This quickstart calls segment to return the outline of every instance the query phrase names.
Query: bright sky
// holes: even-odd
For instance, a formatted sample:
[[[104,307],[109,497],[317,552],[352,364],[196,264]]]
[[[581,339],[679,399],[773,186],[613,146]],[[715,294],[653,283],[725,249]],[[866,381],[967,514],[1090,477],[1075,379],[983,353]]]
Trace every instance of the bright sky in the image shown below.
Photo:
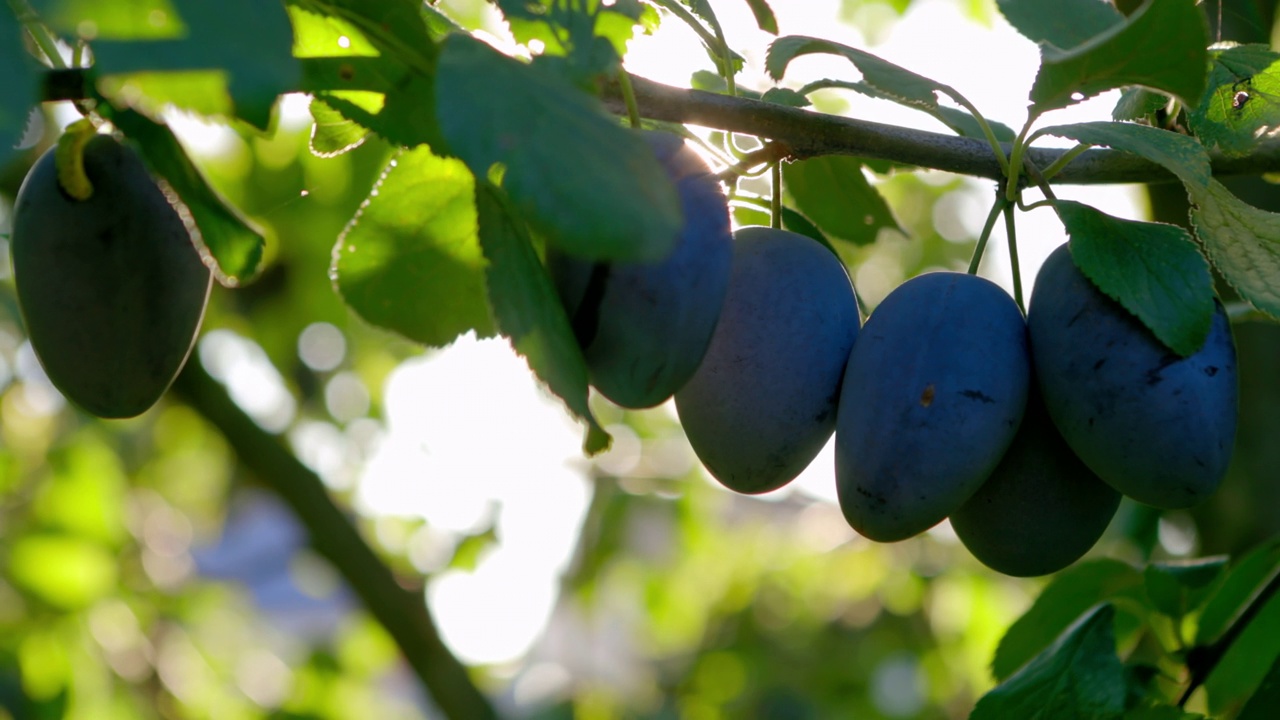
[[[359,474],[355,497],[361,512],[376,517],[417,517],[428,525],[407,541],[410,558],[424,571],[436,571],[458,538],[493,523],[500,543],[483,557],[475,571],[444,570],[430,583],[429,598],[446,640],[465,663],[513,662],[526,653],[546,626],[590,498],[581,451],[581,431],[558,403],[541,390],[525,365],[503,340],[478,341],[467,335],[450,348],[406,362],[393,373],[384,389],[385,428],[366,434],[372,452]],[[957,0],[918,0],[899,23],[887,6],[863,4],[858,11],[879,30],[870,38],[835,20],[843,4],[838,0],[773,1],[782,34],[816,35],[861,48],[960,90],[988,117],[1018,128],[1025,118],[1026,100],[1038,63],[1038,51],[996,15],[989,29],[962,16]],[[634,40],[627,62],[629,70],[674,85],[685,86],[693,69],[711,69],[698,38],[677,20],[668,18],[657,35]],[[730,44],[749,60],[739,84],[760,89],[771,86],[761,68],[770,37],[758,30],[743,3],[716,1]],[[1066,239],[1050,210],[1019,215],[1020,252],[1027,284],[1048,252]],[[944,131],[923,113],[849,94],[850,114],[877,121]],[[835,503],[834,463],[830,445],[800,478],[771,497],[800,492]],[[1118,216],[1137,217],[1134,192],[1114,188],[1063,188],[1059,196],[1080,200]],[[785,83],[794,87],[821,76],[857,80],[857,72],[844,60],[808,56],[793,63]],[[973,182],[973,191],[959,195],[957,213],[969,237],[977,236],[990,198],[991,183]],[[231,389],[252,405],[274,381],[267,372],[227,370]],[[294,433],[293,438],[303,456],[318,461],[343,436],[335,431]],[[220,335],[206,339],[201,348],[231,367],[251,361],[250,350]],[[1107,117],[1115,95],[1046,117],[1045,125]],[[1010,287],[1005,240],[998,230],[988,250],[984,274]],[[211,130],[178,122],[177,129],[198,152],[200,141],[226,143]],[[604,462],[633,463],[636,443],[620,434],[617,451]],[[294,416],[292,406],[273,415],[268,407],[260,413],[262,423],[278,427]],[[285,106],[284,123],[307,121],[305,105],[294,101]],[[686,445],[666,451],[667,462],[688,463],[693,455]],[[302,344],[324,343],[324,329]],[[653,412],[673,412],[668,405]]]

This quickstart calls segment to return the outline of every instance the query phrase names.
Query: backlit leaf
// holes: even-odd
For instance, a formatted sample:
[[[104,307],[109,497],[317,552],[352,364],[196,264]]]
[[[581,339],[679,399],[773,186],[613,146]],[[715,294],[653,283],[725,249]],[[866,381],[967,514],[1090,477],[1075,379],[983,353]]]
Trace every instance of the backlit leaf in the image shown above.
[[[795,202],[797,208],[827,234],[861,245],[873,243],[881,229],[901,229],[884,199],[863,174],[861,163],[855,158],[837,155],[828,155],[784,164],[782,168],[784,186]]]
[[[1102,0],[1057,0],[1047,3],[1042,0],[996,0],[999,10],[1014,28],[1022,35],[1037,43],[1047,43],[1062,49],[1073,48],[1123,21],[1124,17],[1109,3]]]
[[[1260,310],[1274,317],[1280,317],[1280,215],[1260,209],[1243,202],[1218,181],[1212,181],[1207,191],[1192,194],[1191,221],[1213,264],[1241,296]]]
[[[1190,128],[1206,147],[1217,147],[1228,156],[1245,155],[1263,138],[1274,134],[1280,126],[1280,53],[1273,52],[1268,45],[1241,45],[1214,52],[1207,88],[1199,103],[1189,114]]]

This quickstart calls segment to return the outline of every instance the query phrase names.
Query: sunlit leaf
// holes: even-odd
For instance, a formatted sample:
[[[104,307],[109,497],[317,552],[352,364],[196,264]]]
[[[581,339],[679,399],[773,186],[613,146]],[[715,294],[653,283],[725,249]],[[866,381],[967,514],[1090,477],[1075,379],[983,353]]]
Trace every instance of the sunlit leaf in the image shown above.
[[[511,340],[513,346],[527,361],[534,372],[574,415],[590,425],[584,450],[590,455],[608,448],[609,437],[595,419],[588,405],[588,371],[565,310],[522,222],[513,215],[500,191],[486,183],[477,189],[480,242],[489,265],[487,273],[490,302],[498,329]]]
[[[1047,45],[1042,46],[1042,63],[1030,95],[1033,114],[1067,106],[1107,90],[1130,85],[1137,85],[1170,93],[1192,106],[1204,91],[1207,60],[1208,31],[1203,15],[1194,0],[1163,0],[1148,3],[1137,13],[1086,42],[1066,51]]]
[[[1280,214],[1272,213],[1247,204],[1238,198],[1219,182],[1212,181],[1207,191],[1192,195],[1191,221],[1213,264],[1241,296],[1260,310],[1274,317],[1280,317]]]
[[[1111,604],[1102,604],[1081,618],[1050,646],[1034,658],[1027,665],[980,699],[969,720],[1002,720],[1008,718],[1025,718],[1032,720],[1079,718],[1119,718],[1123,711],[1127,688],[1124,669],[1117,655],[1113,628],[1115,609]]]
[[[1098,35],[1123,21],[1124,17],[1109,3],[1098,0],[1057,0],[1047,3],[1042,0],[997,0],[997,6],[1006,19],[1020,34],[1037,43],[1046,43],[1064,49],[1073,48]]]
[[[1143,579],[1141,572],[1126,563],[1109,559],[1078,563],[1059,573],[1040,594],[1030,609],[1012,625],[1001,640],[992,663],[992,672],[998,681],[1007,678],[1052,643],[1056,637],[1089,608],[1102,601],[1136,589],[1140,592]]]
[[[1280,644],[1275,643],[1280,634],[1280,597],[1273,596],[1262,608],[1230,646],[1204,683],[1210,714],[1217,715],[1249,697],[1263,681],[1269,669],[1280,657]]]
[[[495,164],[502,167],[502,187],[518,209],[547,240],[570,254],[604,259],[625,260],[659,259],[672,249],[681,224],[681,209],[674,188],[647,144],[607,115],[596,99],[572,87],[566,81],[514,60],[465,35],[454,35],[444,42],[440,59],[437,105],[441,127],[451,152],[461,158],[477,177],[487,177]]]
[[[251,278],[258,269],[265,242],[262,232],[211,187],[169,128],[133,111],[118,111],[112,115],[112,122],[134,141],[152,172],[162,177],[189,212],[198,230],[196,241],[219,282],[227,286],[235,286]]]
[[[127,3],[96,0],[29,0],[32,6],[53,29],[68,34],[85,34],[100,40],[153,40],[178,38],[189,32],[189,27],[178,14],[173,0],[131,0]]]
[[[1277,659],[1271,666],[1262,682],[1237,716],[1235,720],[1271,720],[1280,704],[1280,659]]]
[[[1215,582],[1221,578],[1227,562],[1226,555],[1182,561],[1153,562],[1144,571],[1145,587],[1154,607],[1160,612],[1172,618],[1179,619],[1198,608],[1216,586]]]
[[[1062,200],[1054,204],[1069,236],[1072,260],[1099,289],[1137,317],[1165,345],[1183,357],[1193,354],[1202,347],[1209,333],[1215,308],[1212,280],[1207,263],[1187,231],[1175,225],[1135,221],[1113,217],[1081,203]]]
[[[1105,146],[1135,154],[1163,166],[1175,175],[1194,192],[1207,188],[1211,175],[1210,160],[1204,147],[1192,137],[1148,126],[1131,123],[1097,121],[1048,127],[1037,131],[1036,135],[1045,134],[1067,138],[1093,145]]]
[[[11,547],[8,560],[10,576],[15,584],[53,606],[65,610],[81,609],[113,591],[117,581],[117,562],[113,555],[101,546],[89,540],[57,534],[39,534],[20,537]]]
[[[1206,147],[1217,147],[1225,154],[1231,156],[1245,155],[1264,137],[1271,135],[1280,127],[1280,56],[1267,45],[1241,45],[1214,52],[1206,91],[1189,114],[1190,128]]]
[[[784,164],[782,168],[784,186],[795,202],[797,208],[827,234],[861,245],[873,243],[881,229],[901,229],[884,199],[863,174],[861,163],[855,158],[837,155],[828,155]]]
[[[367,137],[369,131],[362,126],[347,118],[318,98],[311,98],[310,109],[314,122],[310,138],[310,149],[316,155],[322,157],[331,157],[351,150],[361,145]]]
[[[483,338],[494,333],[486,298],[485,263],[477,234],[473,176],[459,160],[436,157],[425,147],[402,153],[392,161],[349,226],[343,232],[334,251],[333,271],[337,287],[348,304],[368,323],[391,330],[429,347],[443,347],[470,329]]]
[[[1224,632],[1229,624],[1274,572],[1280,569],[1280,540],[1274,540],[1255,549],[1231,565],[1224,580],[1207,602],[1198,622],[1195,643],[1200,646],[1213,642]]]

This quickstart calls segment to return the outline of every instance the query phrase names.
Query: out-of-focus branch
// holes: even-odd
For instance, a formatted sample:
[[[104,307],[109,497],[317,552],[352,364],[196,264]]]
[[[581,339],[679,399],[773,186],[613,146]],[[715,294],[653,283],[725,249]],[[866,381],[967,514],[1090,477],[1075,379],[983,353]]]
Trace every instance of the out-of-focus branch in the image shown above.
[[[690,124],[764,137],[786,144],[796,159],[833,154],[844,154],[998,180],[1003,176],[990,146],[983,140],[905,128],[871,121],[821,113],[746,98],[673,87],[632,75],[632,82],[641,115],[649,119]],[[1161,166],[1129,153],[1096,148],[1081,154],[1052,179],[1054,183],[1083,184],[1143,183],[1175,180],[1174,176]],[[1247,157],[1227,158],[1211,153],[1214,175],[1246,175],[1280,171],[1280,141],[1264,141]],[[1067,150],[1032,148],[1027,157],[1039,167],[1047,167]],[[611,112],[624,113],[616,85],[606,88],[605,101]]]
[[[302,463],[277,437],[263,430],[235,404],[221,384],[211,377],[193,356],[175,382],[173,390],[222,433],[240,460],[258,479],[283,499],[308,531],[312,547],[332,564],[374,617],[388,631],[438,707],[449,718],[456,720],[485,720],[498,718],[495,710],[470,677],[466,668],[451,652],[441,638],[421,592],[400,586],[389,569],[366,543],[346,515],[334,504],[319,477]]]

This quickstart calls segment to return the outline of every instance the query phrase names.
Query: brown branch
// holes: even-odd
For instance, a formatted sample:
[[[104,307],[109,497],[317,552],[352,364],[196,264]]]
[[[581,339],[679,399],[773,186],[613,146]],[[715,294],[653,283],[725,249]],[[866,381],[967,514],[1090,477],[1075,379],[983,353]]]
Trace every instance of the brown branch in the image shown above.
[[[855,156],[997,180],[1003,176],[989,145],[981,140],[907,128],[697,90],[676,88],[632,75],[632,81],[643,118],[689,124],[748,134],[779,141],[790,147],[796,159],[835,154]],[[1052,179],[1054,183],[1079,184],[1142,183],[1172,181],[1176,178],[1161,166],[1129,153],[1095,148],[1080,155]],[[1214,175],[1251,175],[1280,171],[1280,141],[1266,141],[1247,157],[1227,158],[1211,153]],[[1067,150],[1031,148],[1027,157],[1039,167],[1047,167]],[[624,113],[616,85],[606,88],[605,101],[611,112]]]
[[[233,402],[225,389],[192,358],[173,386],[175,392],[222,433],[242,464],[290,506],[307,530],[314,550],[331,562],[376,620],[387,630],[441,712],[452,720],[486,720],[497,718],[495,710],[470,677],[467,670],[443,642],[420,589],[410,590],[399,585],[392,573],[360,535],[349,519],[333,502],[319,477],[302,463],[277,437],[263,430]]]

